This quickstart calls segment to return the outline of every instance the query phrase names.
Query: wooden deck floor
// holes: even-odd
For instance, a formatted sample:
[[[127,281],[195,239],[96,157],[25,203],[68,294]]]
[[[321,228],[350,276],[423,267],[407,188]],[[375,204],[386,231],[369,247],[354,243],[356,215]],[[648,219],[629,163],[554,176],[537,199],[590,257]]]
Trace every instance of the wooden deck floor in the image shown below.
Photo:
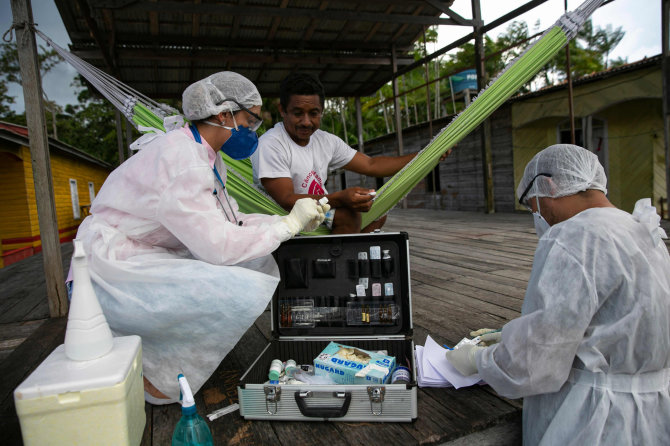
[[[410,243],[414,332],[415,343],[423,345],[428,333],[438,342],[455,343],[471,330],[483,327],[499,327],[519,314],[537,240],[529,214],[492,214],[396,209],[390,214],[385,231],[408,231]],[[457,445],[520,444],[521,400],[512,401],[498,396],[487,386],[477,386],[465,389],[419,389],[419,418],[413,423],[325,423],[244,421],[234,412],[210,423],[217,444],[243,445],[250,444],[328,444],[343,445],[448,444]],[[38,291],[42,260],[34,257],[23,261],[13,269],[0,270],[0,342],[6,342],[5,357],[0,356],[0,376],[4,377],[0,389],[0,430],[5,444],[21,444],[20,433],[14,410],[12,391],[54,347],[63,342],[65,319],[38,320],[46,316],[46,297]],[[238,379],[270,339],[270,314],[267,310],[248,331],[196,397],[199,411],[204,414],[236,402]],[[180,415],[178,405],[153,406],[146,404],[147,422],[142,445],[169,445],[173,429]],[[64,246],[68,265],[71,247]],[[36,314],[38,321],[29,322]],[[20,342],[34,330],[33,335]]]

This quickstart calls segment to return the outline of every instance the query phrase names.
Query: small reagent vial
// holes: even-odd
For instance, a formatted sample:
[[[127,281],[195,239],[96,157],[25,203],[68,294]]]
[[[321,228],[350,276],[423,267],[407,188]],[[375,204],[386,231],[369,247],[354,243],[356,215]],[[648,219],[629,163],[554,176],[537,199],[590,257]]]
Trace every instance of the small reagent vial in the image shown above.
[[[270,381],[278,380],[283,369],[283,365],[282,361],[278,359],[274,359],[271,363],[270,369],[269,370],[268,377]]]

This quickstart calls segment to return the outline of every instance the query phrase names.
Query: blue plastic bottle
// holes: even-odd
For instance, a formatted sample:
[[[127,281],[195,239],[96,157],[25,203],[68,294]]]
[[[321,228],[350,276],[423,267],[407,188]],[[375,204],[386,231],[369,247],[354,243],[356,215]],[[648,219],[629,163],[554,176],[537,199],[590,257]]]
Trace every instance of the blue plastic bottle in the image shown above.
[[[197,414],[193,395],[185,376],[179,373],[178,378],[181,393],[182,405],[182,416],[175,428],[172,438],[172,446],[213,446],[213,440],[210,429],[204,419]]]

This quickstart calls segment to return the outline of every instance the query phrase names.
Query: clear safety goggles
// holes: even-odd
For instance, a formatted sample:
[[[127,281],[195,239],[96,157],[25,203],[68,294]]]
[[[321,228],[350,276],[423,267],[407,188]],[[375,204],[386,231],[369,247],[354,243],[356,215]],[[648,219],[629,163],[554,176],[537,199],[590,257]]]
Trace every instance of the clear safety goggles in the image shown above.
[[[263,119],[258,115],[250,110],[246,107],[233,99],[224,98],[219,104],[219,105],[225,102],[232,102],[236,104],[240,109],[240,110],[244,111],[249,115],[247,119],[248,127],[251,131],[257,131],[263,123]],[[233,121],[234,119],[234,111],[233,113]]]
[[[523,192],[519,199],[519,204],[523,206],[527,209],[532,212],[532,209],[529,203],[528,204],[527,196],[531,189],[535,181],[539,176],[543,176],[551,178],[553,176],[549,173],[539,173],[533,177]]]

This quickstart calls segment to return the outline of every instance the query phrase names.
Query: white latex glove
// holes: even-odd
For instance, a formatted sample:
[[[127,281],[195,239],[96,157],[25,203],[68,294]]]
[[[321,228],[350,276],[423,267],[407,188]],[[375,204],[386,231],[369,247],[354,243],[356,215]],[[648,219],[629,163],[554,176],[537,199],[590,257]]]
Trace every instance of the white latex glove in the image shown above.
[[[330,210],[330,206],[327,201],[323,204],[317,201],[317,208],[318,216],[309,222],[302,230],[304,232],[310,232],[316,230],[321,224],[325,218],[325,214]]]
[[[470,332],[470,336],[474,338],[478,336],[480,340],[479,346],[489,346],[500,342],[502,334],[500,329],[493,329],[483,328],[478,330]]]
[[[465,344],[457,349],[446,351],[446,358],[454,368],[456,368],[463,376],[469,376],[478,372],[475,355],[478,350],[482,350],[485,348],[468,344]]]
[[[319,220],[321,207],[317,202],[317,201],[311,198],[303,198],[296,201],[290,213],[280,220],[287,225],[292,236],[294,236],[300,232],[307,226],[312,226],[314,222]]]

